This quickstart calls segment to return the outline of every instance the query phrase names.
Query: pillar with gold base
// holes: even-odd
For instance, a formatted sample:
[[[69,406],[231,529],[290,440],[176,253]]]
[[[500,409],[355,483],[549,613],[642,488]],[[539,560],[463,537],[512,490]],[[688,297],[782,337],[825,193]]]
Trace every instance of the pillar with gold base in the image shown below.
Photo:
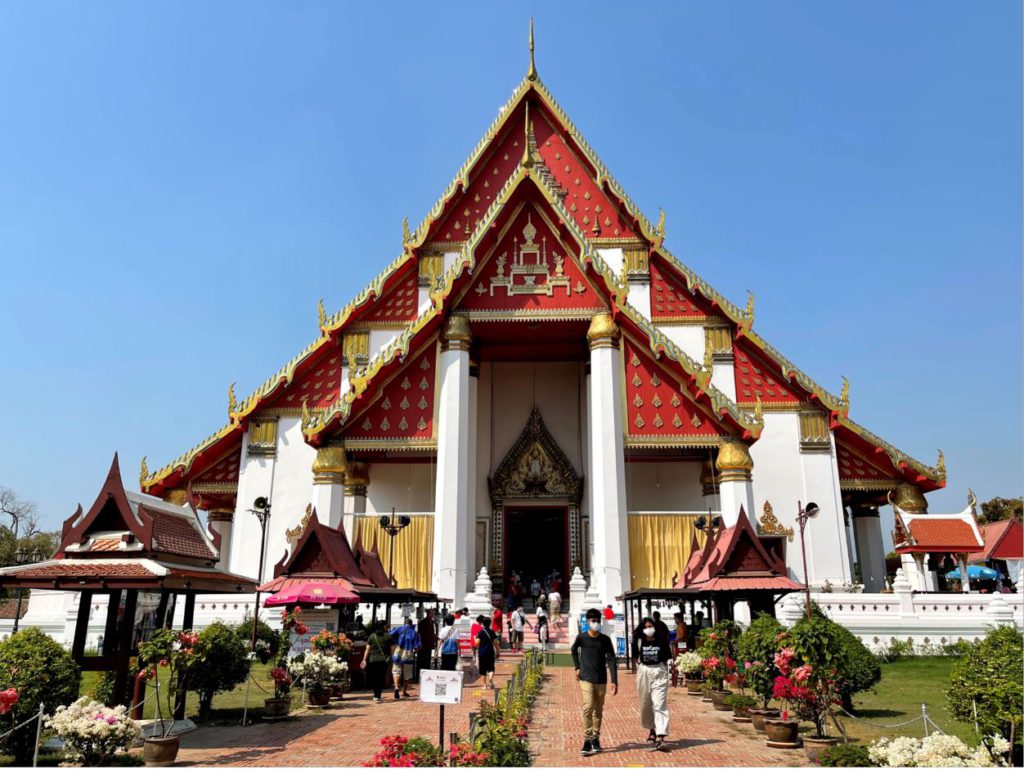
[[[624,466],[622,365],[619,344],[620,333],[611,315],[602,313],[594,316],[587,334],[590,351],[590,375],[588,381],[588,437],[589,443],[587,479],[589,484],[592,533],[594,546],[591,567],[591,581],[601,596],[602,603],[607,604],[631,588]]]
[[[740,507],[743,507],[748,517],[754,515],[754,507],[752,483],[753,462],[747,445],[740,441],[728,441],[719,447],[716,462],[717,476],[721,505],[720,509],[724,525],[728,527],[734,526],[738,520]]]
[[[343,511],[344,483],[348,464],[344,445],[327,445],[318,448],[312,465],[313,477],[312,503],[320,522],[334,528],[340,525]]]
[[[468,318],[454,315],[448,318],[441,339],[437,429],[437,475],[435,499],[435,524],[431,590],[440,597],[458,601],[462,597],[469,580],[468,544],[470,525],[469,513],[470,477],[470,358],[469,354],[471,339]]]

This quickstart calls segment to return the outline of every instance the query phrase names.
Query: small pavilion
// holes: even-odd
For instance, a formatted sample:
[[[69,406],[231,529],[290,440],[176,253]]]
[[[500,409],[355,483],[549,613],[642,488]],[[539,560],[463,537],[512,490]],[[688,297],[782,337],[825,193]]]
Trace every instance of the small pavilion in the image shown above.
[[[18,589],[74,591],[79,594],[78,612],[71,652],[81,670],[114,671],[114,704],[127,704],[129,663],[139,643],[148,639],[156,628],[172,627],[177,597],[183,595],[182,629],[192,629],[196,594],[252,593],[256,581],[218,568],[220,536],[206,532],[190,499],[180,506],[149,495],[125,491],[115,453],[107,478],[87,513],[81,507],[63,523],[59,547],[51,560],[0,569],[0,587]],[[108,601],[102,653],[97,656],[85,656],[85,644],[94,596],[107,595]]]
[[[893,541],[896,553],[900,555],[902,568],[913,589],[920,592],[935,591],[939,589],[936,570],[929,569],[927,559],[930,554],[937,554],[940,564],[946,554],[953,556],[959,568],[962,592],[970,592],[967,562],[969,555],[984,552],[985,545],[975,514],[976,501],[973,493],[969,493],[967,508],[958,513],[945,514],[929,513],[911,513],[892,502],[894,521]]]

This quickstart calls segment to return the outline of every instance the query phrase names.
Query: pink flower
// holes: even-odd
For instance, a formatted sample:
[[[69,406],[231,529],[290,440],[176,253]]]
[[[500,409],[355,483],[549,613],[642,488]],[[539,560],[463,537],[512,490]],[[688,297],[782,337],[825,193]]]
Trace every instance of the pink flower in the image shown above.
[[[713,632],[709,635],[710,640],[717,640],[717,633]]]
[[[812,665],[806,664],[794,670],[792,675],[797,682],[801,684],[805,683],[808,679],[813,671]]]

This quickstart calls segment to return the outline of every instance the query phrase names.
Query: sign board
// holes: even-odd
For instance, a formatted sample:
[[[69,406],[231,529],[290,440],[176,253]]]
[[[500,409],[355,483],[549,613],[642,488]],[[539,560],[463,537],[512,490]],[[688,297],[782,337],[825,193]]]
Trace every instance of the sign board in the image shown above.
[[[322,616],[317,617],[312,610],[301,615],[302,621],[309,629],[307,634],[300,636],[293,632],[291,634],[292,645],[287,657],[291,658],[299,654],[306,654],[310,649],[310,641],[313,636],[324,630],[336,632],[336,614],[332,612],[319,612]]]
[[[459,633],[458,637],[459,657],[473,657],[473,643],[469,632],[468,632]]]
[[[463,675],[462,671],[446,671],[421,669],[420,674],[420,700],[426,703],[443,704],[459,704],[462,697]]]

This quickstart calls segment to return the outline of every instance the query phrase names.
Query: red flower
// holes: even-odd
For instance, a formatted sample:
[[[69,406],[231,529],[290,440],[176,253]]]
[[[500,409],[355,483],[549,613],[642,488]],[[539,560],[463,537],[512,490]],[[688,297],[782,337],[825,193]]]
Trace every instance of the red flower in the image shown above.
[[[8,713],[19,700],[19,695],[16,689],[12,687],[0,692],[0,715]]]
[[[737,666],[735,660],[729,657],[725,657],[725,665],[731,670],[735,670]]]
[[[165,658],[164,658],[159,661],[159,665],[162,667],[167,667],[169,664],[169,659]]]

